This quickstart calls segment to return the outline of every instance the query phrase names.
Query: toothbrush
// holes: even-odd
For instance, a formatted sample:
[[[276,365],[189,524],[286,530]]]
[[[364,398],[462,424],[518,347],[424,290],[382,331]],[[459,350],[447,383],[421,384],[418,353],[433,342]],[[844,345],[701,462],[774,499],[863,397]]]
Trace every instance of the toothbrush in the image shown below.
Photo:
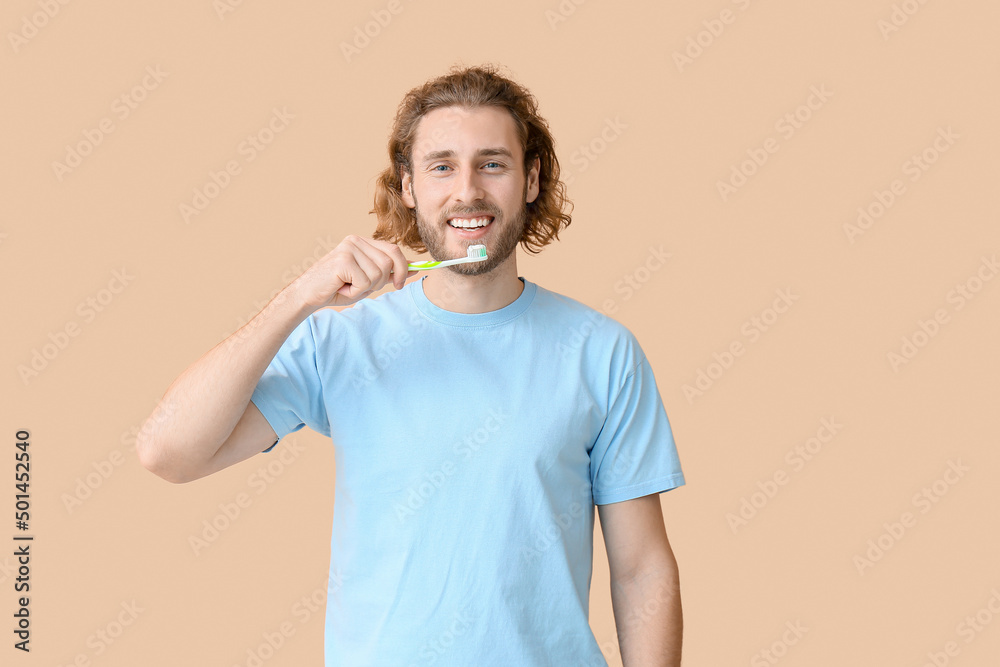
[[[408,270],[415,270],[432,269],[457,264],[486,261],[487,257],[486,246],[479,244],[477,245],[472,245],[467,248],[467,257],[449,260],[439,261],[428,261],[409,263]]]

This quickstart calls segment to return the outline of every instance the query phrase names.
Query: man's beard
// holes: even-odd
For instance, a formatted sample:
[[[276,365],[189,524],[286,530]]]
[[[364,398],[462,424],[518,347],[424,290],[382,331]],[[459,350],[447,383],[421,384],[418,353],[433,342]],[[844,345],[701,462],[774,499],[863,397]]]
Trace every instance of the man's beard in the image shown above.
[[[479,206],[468,212],[452,211],[450,215],[466,215],[484,212],[494,217],[492,224],[498,226],[501,230],[500,234],[493,236],[486,248],[488,258],[484,261],[451,265],[446,268],[463,275],[480,275],[488,273],[505,261],[515,250],[520,241],[527,223],[527,207],[522,196],[520,208],[511,224],[503,225],[502,212],[493,205]],[[442,219],[437,227],[432,225],[421,215],[418,204],[415,209],[418,232],[431,257],[438,261],[453,259],[446,247],[447,218]],[[482,243],[479,239],[468,239],[465,248]]]

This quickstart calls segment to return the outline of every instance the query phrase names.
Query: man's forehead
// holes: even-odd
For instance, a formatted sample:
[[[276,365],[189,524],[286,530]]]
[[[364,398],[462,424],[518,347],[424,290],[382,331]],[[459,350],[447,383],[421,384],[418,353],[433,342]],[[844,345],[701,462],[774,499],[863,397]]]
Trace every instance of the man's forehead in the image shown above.
[[[499,148],[506,148],[510,154],[517,155],[522,152],[514,121],[507,109],[493,106],[471,108],[456,106],[436,108],[424,115],[417,124],[412,155],[415,160],[425,160],[432,154],[439,157],[443,153],[449,151],[453,154],[466,151],[479,154]]]

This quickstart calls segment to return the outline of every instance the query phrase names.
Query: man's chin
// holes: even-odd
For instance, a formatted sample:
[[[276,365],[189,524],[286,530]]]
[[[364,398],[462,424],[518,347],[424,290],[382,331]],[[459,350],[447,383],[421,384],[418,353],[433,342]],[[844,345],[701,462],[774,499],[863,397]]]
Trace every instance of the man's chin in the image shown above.
[[[447,232],[440,234],[421,223],[418,228],[428,253],[434,261],[444,261],[468,257],[468,248],[475,245],[486,245],[487,260],[457,264],[445,267],[457,275],[478,276],[489,274],[505,263],[516,250],[519,238],[512,238],[513,230],[498,230],[505,233],[497,234],[498,229],[485,234],[478,238],[459,238]],[[523,219],[519,229],[523,230]]]
[[[488,260],[484,261],[452,265],[445,267],[455,273],[461,275],[470,276],[485,275],[497,267]]]

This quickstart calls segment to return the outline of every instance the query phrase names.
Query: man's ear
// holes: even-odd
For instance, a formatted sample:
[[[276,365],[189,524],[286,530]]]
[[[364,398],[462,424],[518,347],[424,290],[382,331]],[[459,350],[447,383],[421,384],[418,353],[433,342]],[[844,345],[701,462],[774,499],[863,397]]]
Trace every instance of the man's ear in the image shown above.
[[[526,203],[533,203],[537,197],[540,191],[539,181],[540,165],[540,161],[538,157],[536,157],[532,166],[527,174]]]
[[[409,173],[405,170],[401,170],[401,196],[404,203],[408,208],[415,208],[416,204],[413,196],[412,187],[412,179]]]

